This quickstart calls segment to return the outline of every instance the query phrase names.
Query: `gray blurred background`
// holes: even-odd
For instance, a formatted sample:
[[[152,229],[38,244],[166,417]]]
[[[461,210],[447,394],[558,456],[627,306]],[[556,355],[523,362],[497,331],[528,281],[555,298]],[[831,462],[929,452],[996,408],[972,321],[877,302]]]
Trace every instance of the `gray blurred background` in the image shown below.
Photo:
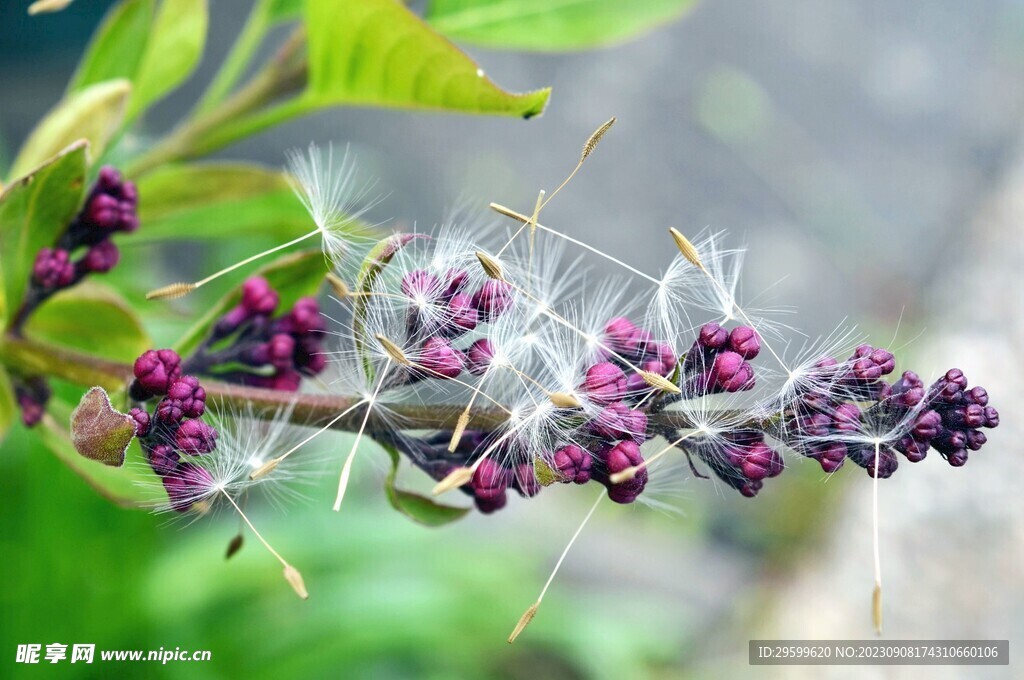
[[[496,201],[528,210],[540,188],[554,189],[574,163],[581,143],[598,124],[615,114],[619,122],[573,184],[545,209],[544,220],[649,271],[657,271],[669,258],[665,228],[725,230],[750,248],[744,290],[799,309],[792,323],[814,338],[849,318],[878,344],[899,346],[900,366],[933,376],[954,364],[988,389],[1004,423],[964,469],[950,469],[935,455],[915,467],[907,463],[880,488],[887,638],[1010,638],[1012,659],[1024,640],[1022,464],[1019,348],[1024,340],[1020,279],[1024,190],[1021,113],[1024,107],[1024,3],[1003,0],[906,2],[790,0],[784,3],[708,0],[684,20],[622,46],[564,56],[468,50],[496,82],[513,91],[552,85],[551,103],[543,116],[530,121],[348,108],[322,113],[246,141],[218,154],[279,165],[285,149],[313,141],[351,143],[367,175],[388,195],[370,216],[397,226],[441,222],[453,209]],[[545,607],[598,612],[608,624],[570,631],[544,628],[545,608],[528,634],[572,646],[580,674],[609,677],[631,661],[613,656],[617,639],[635,656],[635,677],[963,677],[955,667],[770,669],[745,666],[749,638],[868,638],[871,568],[869,478],[857,469],[845,469],[827,484],[812,462],[772,483],[752,502],[700,480],[686,481],[677,517],[626,508],[605,508],[579,543]],[[104,4],[81,1],[61,15],[29,21],[16,1],[0,7],[0,129],[9,152],[59,96]],[[443,558],[451,545],[474,546],[493,562],[514,554],[521,569],[506,629],[529,603],[588,500],[549,492],[535,501],[428,536],[388,516],[383,526],[410,541],[400,555],[410,566]],[[145,121],[154,133],[170,126],[198,96],[240,26],[242,2],[214,2],[204,69]],[[500,673],[518,677],[538,658],[509,657]],[[362,502],[376,508],[376,483],[368,470]],[[1012,668],[982,669],[971,677],[1013,677]],[[320,501],[306,513],[325,521]],[[388,604],[400,613],[404,603],[395,595]]]

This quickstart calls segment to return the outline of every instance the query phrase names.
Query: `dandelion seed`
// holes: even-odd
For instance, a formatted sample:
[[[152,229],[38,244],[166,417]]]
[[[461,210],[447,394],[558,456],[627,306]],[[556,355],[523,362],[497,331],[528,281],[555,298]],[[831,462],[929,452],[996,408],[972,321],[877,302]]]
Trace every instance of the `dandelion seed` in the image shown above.
[[[508,639],[508,643],[512,644],[534,618],[546,594],[569,552],[600,503],[606,497],[603,492],[598,497],[576,530],[561,554],[539,595],[536,601],[525,611]]]
[[[355,166],[346,152],[339,165],[335,167],[333,147],[329,146],[325,153],[312,143],[306,155],[294,150],[288,154],[289,168],[288,178],[295,194],[309,214],[316,228],[312,231],[279,245],[246,258],[193,283],[177,283],[147,293],[147,299],[172,299],[183,296],[229,273],[266,256],[289,248],[309,239],[320,236],[325,256],[334,263],[342,263],[357,236],[355,226],[362,215],[373,206],[373,201],[365,201],[368,188],[358,189],[354,187]],[[365,203],[364,207],[356,207],[361,203]]]

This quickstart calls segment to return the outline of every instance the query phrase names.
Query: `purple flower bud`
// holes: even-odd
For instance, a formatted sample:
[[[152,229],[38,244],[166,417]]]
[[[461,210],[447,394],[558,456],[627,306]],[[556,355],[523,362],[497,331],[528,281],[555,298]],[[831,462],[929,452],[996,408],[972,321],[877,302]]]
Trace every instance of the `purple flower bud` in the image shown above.
[[[710,378],[719,389],[726,392],[734,392],[751,389],[754,384],[754,376],[752,367],[737,353],[729,351],[723,351],[716,355],[710,371]]]
[[[293,368],[293,355],[295,351],[296,345],[294,338],[290,335],[282,333],[275,333],[266,344],[267,361],[264,363],[269,363],[277,369],[283,371]]]
[[[979,430],[975,429],[965,430],[966,444],[966,448],[976,451],[980,449],[987,441],[987,436]]]
[[[739,467],[744,476],[753,481],[757,481],[780,474],[784,467],[782,459],[778,452],[770,447],[762,441],[750,445],[744,450],[743,459]]]
[[[632,338],[638,329],[632,321],[625,317],[615,317],[606,324],[604,331],[604,343],[617,354],[628,354]]]
[[[477,340],[471,344],[467,352],[467,368],[471,374],[479,376],[485,374],[495,354],[495,349],[491,340],[484,338]]]
[[[449,269],[446,273],[444,278],[445,284],[445,289],[442,297],[449,298],[461,292],[466,285],[469,277],[467,272],[463,270]]]
[[[270,377],[265,386],[271,389],[281,391],[294,392],[298,390],[301,384],[302,377],[301,374],[294,370],[284,370],[282,371],[277,371],[274,375]]]
[[[854,403],[843,403],[836,407],[832,417],[834,429],[839,432],[856,432],[860,429],[861,417],[861,411]]]
[[[635,466],[641,465],[644,461],[638,445],[631,441],[623,441],[608,449],[602,456],[609,476]],[[606,486],[609,498],[616,503],[625,504],[634,502],[644,489],[648,479],[648,472],[646,467],[641,467],[632,479],[616,484],[607,481]]]
[[[503,508],[507,503],[507,496],[503,490],[500,494],[492,498],[485,499],[478,497],[474,501],[477,508],[482,514],[490,514]]]
[[[761,347],[759,336],[754,329],[747,326],[740,326],[735,328],[729,333],[728,340],[729,349],[738,354],[746,360],[750,360],[756,357],[760,351]]]
[[[533,497],[540,493],[542,487],[538,481],[532,464],[528,463],[521,463],[516,466],[514,472],[514,485],[521,495],[525,497]]]
[[[942,426],[942,417],[936,410],[926,410],[917,416],[912,426],[910,432],[913,438],[922,442],[928,442],[940,433]]]
[[[453,348],[449,341],[438,337],[431,337],[424,342],[418,356],[418,364],[424,377],[445,378],[456,378],[464,368],[465,357],[460,351]]]
[[[913,462],[919,462],[925,458],[930,447],[928,441],[916,438],[913,436],[908,436],[903,438],[896,444],[895,448],[904,454],[908,461]]]
[[[646,440],[647,416],[642,411],[631,409],[629,405],[623,402],[618,402],[605,407],[597,417],[590,421],[589,428],[592,434],[599,438],[611,441],[622,439],[630,439],[639,444]]]
[[[111,270],[119,261],[120,254],[116,245],[111,240],[103,240],[89,248],[81,263],[82,267],[86,272],[101,273],[105,273]]]
[[[701,347],[712,350],[719,350],[724,349],[729,341],[730,334],[716,322],[710,322],[704,324],[699,331],[697,343]]]
[[[314,297],[304,297],[297,300],[287,318],[291,333],[301,336],[320,333],[327,329],[318,305]]]
[[[171,474],[176,470],[180,457],[173,447],[167,444],[160,444],[153,447],[148,453],[148,459],[151,467],[157,475],[163,477]]]
[[[959,449],[952,452],[946,456],[946,459],[949,464],[954,467],[962,467],[967,461],[968,457],[968,453],[966,449]]]
[[[401,284],[401,289],[406,296],[414,301],[428,301],[437,297],[441,289],[441,282],[435,275],[423,270],[415,270],[405,274],[402,279]]]
[[[33,264],[32,277],[35,283],[47,290],[54,290],[72,285],[75,278],[75,266],[70,260],[69,254],[66,250],[60,249],[44,248],[39,251]]]
[[[156,418],[162,422],[170,424],[179,422],[184,417],[196,418],[201,416],[205,409],[205,391],[199,384],[198,379],[192,376],[183,376],[171,384],[166,397],[159,402],[156,411]]]
[[[843,443],[833,442],[816,448],[810,456],[817,460],[825,473],[831,474],[840,468],[843,464],[847,456],[847,448]]]
[[[508,282],[492,279],[485,282],[472,298],[473,303],[479,314],[480,321],[486,323],[498,318],[511,306],[513,299],[511,294],[512,288]]]
[[[130,409],[129,414],[136,422],[135,431],[136,437],[145,437],[150,431],[151,422],[150,413],[138,407]]]
[[[194,501],[194,497],[190,494],[188,486],[182,477],[176,474],[177,467],[171,472],[162,477],[162,482],[169,499],[170,508],[175,511],[181,513],[187,512],[191,507]]]
[[[216,430],[202,421],[197,419],[183,421],[175,434],[175,442],[179,450],[190,455],[199,455],[209,453],[215,449],[218,434]]]
[[[478,465],[471,481],[473,493],[476,498],[486,500],[492,500],[497,497],[503,495],[510,482],[510,471],[502,467],[494,460],[487,458]]]
[[[964,401],[968,404],[975,404],[982,407],[986,407],[989,401],[989,396],[986,389],[980,386],[975,386],[975,387],[965,391],[964,394]]]
[[[956,408],[947,412],[945,421],[947,426],[960,428],[975,428],[983,426],[987,421],[984,407],[977,404],[968,404],[968,405]]]
[[[240,305],[249,315],[271,315],[279,304],[279,296],[266,279],[255,275],[244,282],[242,288],[242,297]]]
[[[994,407],[986,406],[984,410],[986,420],[985,427],[990,428],[996,428],[999,424],[999,413]]]
[[[581,389],[591,401],[597,404],[605,405],[619,401],[627,394],[627,384],[626,377],[622,370],[614,364],[607,362],[603,362],[593,365],[588,369]]]
[[[135,377],[141,387],[149,393],[155,395],[165,394],[172,383],[181,376],[181,360],[177,353],[170,349],[162,349],[160,350],[149,350],[136,359],[133,369]]]
[[[592,462],[590,454],[577,445],[567,445],[557,450],[553,457],[554,468],[560,473],[565,481],[580,484],[585,484],[590,480]]]
[[[180,462],[174,474],[178,477],[182,479],[189,493],[195,497],[202,495],[213,486],[214,481],[210,472],[203,467],[194,463],[186,462]]]
[[[451,337],[456,337],[474,329],[478,322],[478,313],[470,296],[460,293],[452,296],[449,300],[445,328],[446,334]]]

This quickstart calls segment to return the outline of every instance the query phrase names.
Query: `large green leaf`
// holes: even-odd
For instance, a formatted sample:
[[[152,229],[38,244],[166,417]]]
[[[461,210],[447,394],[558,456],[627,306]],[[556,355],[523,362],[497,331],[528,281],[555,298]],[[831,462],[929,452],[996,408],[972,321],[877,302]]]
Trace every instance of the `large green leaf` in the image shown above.
[[[134,91],[127,114],[130,120],[180,84],[190,75],[199,62],[205,45],[208,17],[206,0],[163,0],[151,28],[134,80]]]
[[[308,0],[306,8],[309,48],[309,83],[303,101],[311,108],[341,104],[355,104],[418,108],[474,113],[514,115],[529,118],[542,112],[549,95],[549,89],[522,94],[511,94],[498,88],[470,58],[434,31],[397,0],[362,0],[358,1]]]
[[[99,158],[108,141],[115,135],[123,121],[131,87],[127,80],[117,79],[94,84],[67,96],[40,121],[24,143],[11,169],[11,179],[22,176],[75,141],[84,138],[90,142],[90,152],[94,158]]]
[[[62,292],[49,299],[33,313],[25,327],[26,336],[52,344],[67,347],[100,357],[129,363],[153,345],[134,310],[115,291],[95,283],[88,282]]]
[[[155,0],[125,0],[112,7],[94,34],[74,76],[69,85],[69,93],[95,83],[116,78],[134,79],[145,49],[155,9]]]
[[[460,519],[471,510],[467,507],[457,507],[440,504],[424,496],[396,488],[395,483],[400,461],[399,452],[394,447],[384,444],[380,444],[387,452],[391,460],[391,468],[385,480],[385,491],[390,504],[397,510],[411,519],[427,526],[442,526]]]
[[[678,17],[693,6],[697,0],[526,0],[431,0],[425,16],[431,25],[443,34],[453,39],[499,48],[551,51],[585,49],[622,41]]]
[[[301,251],[281,257],[272,263],[253,273],[253,275],[264,276],[280,297],[279,310],[286,310],[292,307],[299,298],[316,294],[323,282],[326,272],[326,265],[321,249]],[[219,301],[176,343],[175,348],[182,356],[190,355],[209,333],[215,323],[228,311],[238,304],[241,299],[241,284]]]
[[[174,239],[210,239],[230,236],[244,238],[257,234],[269,234],[287,241],[311,230],[313,226],[307,213],[293,193],[284,175],[258,166],[232,163],[166,165],[142,176],[138,183],[140,202],[140,224],[144,226],[132,238],[133,244]]]
[[[77,212],[84,190],[87,142],[79,140],[40,167],[7,187],[0,197],[0,280],[3,286],[0,298],[0,326],[6,326],[6,322],[23,299],[35,257],[41,248],[52,246]]]
[[[3,366],[0,366],[0,444],[17,416],[18,410],[10,378]]]

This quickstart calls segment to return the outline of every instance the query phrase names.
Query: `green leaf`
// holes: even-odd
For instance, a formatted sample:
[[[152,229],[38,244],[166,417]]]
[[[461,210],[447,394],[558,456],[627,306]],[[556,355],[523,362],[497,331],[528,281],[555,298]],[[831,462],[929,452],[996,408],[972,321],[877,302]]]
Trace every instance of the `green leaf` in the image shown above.
[[[52,415],[45,418],[38,430],[42,441],[55,456],[81,477],[103,497],[121,506],[134,508],[152,506],[159,500],[153,490],[160,485],[145,465],[128,464],[118,469],[84,457],[77,452],[68,432],[59,423],[70,421],[70,406],[52,399],[48,408]],[[133,444],[131,458],[140,456],[138,446]]]
[[[426,497],[396,488],[395,483],[400,461],[399,452],[394,447],[384,444],[380,444],[391,457],[392,466],[385,481],[385,491],[390,504],[397,510],[411,519],[424,525],[433,527],[442,526],[460,519],[469,512],[470,508],[449,506],[437,503]]]
[[[0,298],[0,326],[5,326],[7,321],[22,301],[36,254],[41,248],[51,246],[76,214],[84,192],[87,141],[81,139],[34,171],[10,185],[0,195],[0,280],[3,286]]]
[[[134,79],[145,49],[155,9],[155,0],[125,0],[112,7],[93,36],[68,89],[73,92],[95,83],[116,78]]]
[[[601,46],[626,40],[680,16],[696,4],[696,0],[523,0],[431,0],[425,15],[431,25],[443,34],[453,39],[496,48],[549,51],[576,50]]]
[[[398,251],[413,239],[422,237],[418,234],[394,234],[379,241],[368,253],[361,264],[356,281],[356,290],[365,293],[369,293],[377,277]],[[353,327],[354,349],[360,361],[367,383],[372,383],[374,379],[372,360],[366,353],[362,330],[365,323],[366,311],[369,295],[355,296],[353,311]]]
[[[524,94],[511,94],[497,87],[470,58],[432,30],[397,0],[362,0],[358,1],[308,0],[306,9],[309,49],[309,84],[302,101],[310,108],[342,104],[358,104],[531,117],[542,112],[549,95],[549,88]]]
[[[266,11],[268,20],[273,23],[295,20],[301,18],[305,0],[268,0],[268,5]]]
[[[116,411],[112,406],[106,391],[100,387],[92,387],[82,398],[79,404],[71,414],[71,440],[76,451],[85,458],[112,467],[119,467],[124,464],[127,448],[135,435],[135,421],[130,415]]]
[[[25,327],[25,334],[31,338],[74,349],[107,359],[129,362],[151,347],[152,343],[134,310],[113,290],[93,282],[86,282],[56,295],[48,300],[33,313]]]
[[[208,16],[206,0],[163,0],[151,28],[134,80],[134,94],[129,105],[128,120],[132,119],[184,81],[198,64],[203,52],[207,30]]]
[[[10,378],[3,366],[0,366],[0,442],[1,444],[7,432],[14,422],[18,413],[18,408]]]
[[[127,80],[117,79],[94,84],[80,91],[68,95],[40,121],[24,143],[11,169],[11,179],[22,176],[75,141],[83,138],[89,141],[92,158],[99,158],[108,141],[116,134],[124,118],[126,104],[131,90],[131,85]]]
[[[175,239],[208,239],[230,237],[244,238],[257,234],[266,234],[289,240],[311,230],[313,225],[307,213],[292,191],[284,175],[259,166],[234,163],[210,163],[164,166],[142,176],[138,182],[139,195],[145,197],[140,203],[140,224],[144,225],[132,238],[132,244]]]
[[[326,267],[322,251],[318,249],[301,251],[284,256],[255,272],[253,276],[264,276],[278,294],[280,299],[278,310],[290,309],[299,298],[316,294],[324,280]],[[227,295],[207,311],[200,321],[187,332],[174,347],[183,356],[189,356],[208,334],[218,319],[241,301],[241,285]]]

